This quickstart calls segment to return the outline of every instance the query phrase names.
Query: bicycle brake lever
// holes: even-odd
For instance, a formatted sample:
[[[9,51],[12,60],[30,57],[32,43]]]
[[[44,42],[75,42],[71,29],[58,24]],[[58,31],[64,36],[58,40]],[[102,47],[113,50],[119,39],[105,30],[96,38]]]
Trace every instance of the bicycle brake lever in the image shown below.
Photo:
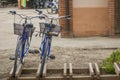
[[[42,11],[37,9],[34,11],[37,11],[39,15],[42,14]]]
[[[45,19],[45,17],[43,16],[39,16],[39,19]]]
[[[72,18],[65,18],[69,20]]]
[[[71,17],[72,16],[68,15],[67,14],[66,19],[70,20],[68,19],[71,19]]]
[[[10,11],[8,12],[13,14],[11,15],[15,15],[16,13],[16,11]]]
[[[38,32],[35,36],[36,38],[38,36]]]

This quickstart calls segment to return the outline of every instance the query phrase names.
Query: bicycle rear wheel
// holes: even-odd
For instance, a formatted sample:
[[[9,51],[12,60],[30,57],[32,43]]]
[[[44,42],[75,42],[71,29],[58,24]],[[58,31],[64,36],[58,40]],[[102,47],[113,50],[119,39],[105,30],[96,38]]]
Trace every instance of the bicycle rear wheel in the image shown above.
[[[22,40],[19,40],[17,44],[15,54],[15,58],[13,70],[13,75],[15,78],[15,74],[19,65],[21,62],[20,58],[21,60],[22,47]]]
[[[40,74],[40,78],[42,78],[43,74],[44,67],[46,58],[48,51],[48,38],[45,45],[45,47],[44,54],[42,59],[41,62]]]

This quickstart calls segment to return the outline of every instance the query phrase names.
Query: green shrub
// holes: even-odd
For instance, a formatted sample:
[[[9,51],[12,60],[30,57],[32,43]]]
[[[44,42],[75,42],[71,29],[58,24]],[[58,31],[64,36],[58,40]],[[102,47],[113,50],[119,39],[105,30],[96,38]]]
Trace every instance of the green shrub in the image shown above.
[[[111,57],[109,57],[104,60],[103,61],[101,67],[106,67],[106,72],[110,74],[116,73],[115,72],[115,70],[113,64],[114,66],[114,62],[120,62],[120,51],[116,51],[114,52],[109,56]]]

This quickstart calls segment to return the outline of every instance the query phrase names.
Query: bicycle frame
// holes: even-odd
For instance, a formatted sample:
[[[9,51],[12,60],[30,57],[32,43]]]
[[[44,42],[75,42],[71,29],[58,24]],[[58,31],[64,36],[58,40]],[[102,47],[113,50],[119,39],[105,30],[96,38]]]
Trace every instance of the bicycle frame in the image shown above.
[[[52,40],[52,36],[47,34],[44,35],[46,36],[44,36],[41,44],[42,52],[41,50],[42,54],[41,52],[42,58],[44,56],[44,52],[46,47],[46,43],[48,39],[48,49],[47,56],[48,58],[50,54],[51,44]],[[50,32],[50,29],[49,30]]]
[[[28,51],[30,46],[28,46],[28,47],[25,52],[25,44],[26,42],[29,38],[27,32],[25,31],[26,29],[25,25],[24,27],[23,33],[22,35],[22,39],[23,43],[22,46],[22,53],[21,57],[23,60],[23,58]]]
[[[26,41],[29,39],[28,32],[27,34],[25,24],[27,23],[27,19],[26,18],[24,23],[23,24],[23,28],[24,26],[23,31],[23,32],[19,39],[20,40],[22,40],[22,49],[21,56],[20,56],[22,60],[27,53],[29,49],[30,45],[28,45],[28,46],[25,51],[25,47],[26,43],[25,45]]]

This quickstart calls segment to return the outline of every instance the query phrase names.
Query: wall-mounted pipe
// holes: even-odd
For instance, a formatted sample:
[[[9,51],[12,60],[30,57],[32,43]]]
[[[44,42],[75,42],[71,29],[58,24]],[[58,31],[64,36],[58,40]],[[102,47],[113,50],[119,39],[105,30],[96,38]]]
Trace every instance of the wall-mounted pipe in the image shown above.
[[[69,4],[69,0],[65,0],[66,10],[66,15],[70,15]],[[70,31],[70,20],[68,19],[66,19],[66,31]]]

